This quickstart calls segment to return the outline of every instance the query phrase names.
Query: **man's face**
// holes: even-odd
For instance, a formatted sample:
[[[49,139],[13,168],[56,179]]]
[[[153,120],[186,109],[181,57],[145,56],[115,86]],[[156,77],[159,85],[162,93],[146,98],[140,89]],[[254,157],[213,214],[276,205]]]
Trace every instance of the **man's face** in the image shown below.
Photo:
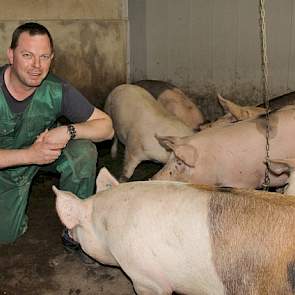
[[[31,36],[26,31],[20,35],[17,47],[14,49],[8,48],[8,58],[11,65],[12,72],[16,79],[22,87],[31,88],[38,87],[41,83],[48,73],[53,56],[53,53],[50,45],[50,41],[47,35],[37,35]]]

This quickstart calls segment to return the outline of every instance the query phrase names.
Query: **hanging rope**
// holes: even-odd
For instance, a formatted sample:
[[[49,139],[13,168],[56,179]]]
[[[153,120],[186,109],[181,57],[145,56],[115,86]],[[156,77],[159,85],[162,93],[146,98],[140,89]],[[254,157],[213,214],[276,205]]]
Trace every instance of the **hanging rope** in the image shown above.
[[[264,0],[259,0],[260,22],[260,26],[261,48],[261,58],[262,80],[262,92],[265,106],[266,110],[266,135],[265,133],[266,141],[266,156],[265,160],[266,164],[265,174],[263,186],[264,190],[268,190],[270,185],[269,166],[269,110],[269,97],[268,74],[268,64],[267,51],[266,32],[265,13]]]

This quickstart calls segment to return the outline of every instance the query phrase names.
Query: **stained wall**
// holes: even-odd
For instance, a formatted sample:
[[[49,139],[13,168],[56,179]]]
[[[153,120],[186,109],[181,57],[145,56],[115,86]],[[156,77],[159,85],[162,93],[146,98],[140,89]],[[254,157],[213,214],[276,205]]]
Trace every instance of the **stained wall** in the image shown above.
[[[106,95],[117,85],[125,82],[127,78],[127,48],[126,44],[127,36],[127,28],[126,5],[124,0],[65,0],[61,1],[51,0],[30,0],[26,1],[14,0],[7,1],[0,0],[0,64],[7,63],[6,51],[10,44],[11,36],[14,29],[20,24],[27,21],[34,21],[39,22],[47,27],[50,31],[53,37],[55,44],[55,58],[52,70],[58,75],[74,84],[91,102],[98,106],[102,106]]]
[[[216,93],[220,93],[225,97],[243,105],[254,105],[262,101],[262,84],[260,18],[259,1],[252,0],[129,0],[130,40],[131,55],[130,62],[130,80],[149,79],[155,79],[169,81],[196,97],[204,112],[209,116],[221,109],[218,105]],[[268,77],[270,96],[275,97],[295,90],[295,2],[291,0],[270,0],[265,2],[265,21],[268,67]]]

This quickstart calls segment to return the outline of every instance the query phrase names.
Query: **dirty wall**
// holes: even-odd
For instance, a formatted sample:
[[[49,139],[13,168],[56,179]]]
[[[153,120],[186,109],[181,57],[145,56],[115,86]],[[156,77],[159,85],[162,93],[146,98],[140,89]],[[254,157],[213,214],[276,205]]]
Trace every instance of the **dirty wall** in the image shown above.
[[[6,51],[10,44],[11,36],[14,29],[20,24],[27,21],[34,21],[39,22],[47,27],[50,31],[53,37],[55,44],[55,58],[53,66],[53,72],[65,79],[69,80],[73,84],[93,103],[98,106],[102,106],[105,98],[112,88],[126,81],[127,70],[126,59],[127,54],[126,43],[127,26],[126,7],[124,0],[78,0],[74,1],[70,0],[57,1],[43,0],[30,0],[26,1],[14,0],[8,1],[0,0],[1,9],[0,14],[0,64],[7,64]]]
[[[209,116],[216,112],[218,106],[216,94],[218,92],[238,103],[253,105],[262,101],[261,89],[262,91],[261,48],[259,1],[255,0],[181,0],[129,0],[130,40],[130,48],[131,52],[130,65],[130,80],[149,79],[157,79],[170,81],[195,97],[205,113]],[[295,2],[291,0],[270,0],[265,2],[265,17],[267,52],[269,67],[269,85],[271,98],[295,90],[295,40],[294,36],[295,28]]]

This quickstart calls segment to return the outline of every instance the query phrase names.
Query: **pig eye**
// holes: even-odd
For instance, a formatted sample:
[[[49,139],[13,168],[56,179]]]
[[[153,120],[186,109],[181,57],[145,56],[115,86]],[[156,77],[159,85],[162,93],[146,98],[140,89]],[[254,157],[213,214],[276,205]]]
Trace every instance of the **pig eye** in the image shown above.
[[[182,161],[178,160],[176,160],[176,164],[179,166],[183,165],[182,164]]]

